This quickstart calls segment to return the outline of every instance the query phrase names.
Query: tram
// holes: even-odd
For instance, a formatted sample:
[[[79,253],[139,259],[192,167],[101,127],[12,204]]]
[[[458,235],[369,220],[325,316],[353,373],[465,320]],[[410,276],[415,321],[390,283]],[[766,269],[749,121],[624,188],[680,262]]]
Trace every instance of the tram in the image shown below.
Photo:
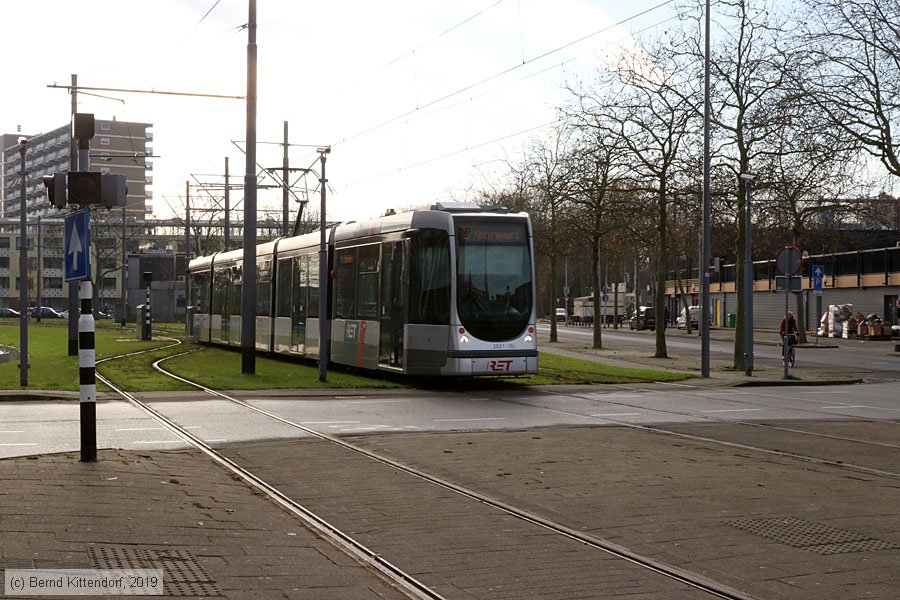
[[[414,375],[471,376],[530,374],[538,371],[532,224],[528,215],[467,203],[444,203],[421,209],[327,228],[327,306],[319,306],[320,232],[278,239],[257,246],[257,306],[255,345],[259,351],[315,359],[319,358],[319,320],[327,319],[327,360],[340,365]],[[189,332],[198,342],[238,346],[241,342],[241,298],[243,250],[234,250],[194,259],[189,264],[190,291]]]

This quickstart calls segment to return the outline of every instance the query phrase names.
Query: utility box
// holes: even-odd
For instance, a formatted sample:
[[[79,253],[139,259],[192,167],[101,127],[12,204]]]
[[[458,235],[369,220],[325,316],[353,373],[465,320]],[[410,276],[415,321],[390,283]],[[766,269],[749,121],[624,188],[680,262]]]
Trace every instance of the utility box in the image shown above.
[[[152,339],[150,313],[148,304],[141,304],[136,307],[137,315],[138,341],[149,341]]]

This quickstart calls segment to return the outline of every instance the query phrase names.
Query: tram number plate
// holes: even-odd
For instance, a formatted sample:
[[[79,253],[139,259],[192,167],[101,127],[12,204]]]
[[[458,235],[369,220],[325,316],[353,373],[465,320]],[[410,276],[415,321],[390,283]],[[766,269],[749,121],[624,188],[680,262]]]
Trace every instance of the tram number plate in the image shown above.
[[[513,358],[500,358],[474,359],[474,372],[492,374],[512,374],[525,373],[526,369],[526,359],[522,357],[517,357]]]

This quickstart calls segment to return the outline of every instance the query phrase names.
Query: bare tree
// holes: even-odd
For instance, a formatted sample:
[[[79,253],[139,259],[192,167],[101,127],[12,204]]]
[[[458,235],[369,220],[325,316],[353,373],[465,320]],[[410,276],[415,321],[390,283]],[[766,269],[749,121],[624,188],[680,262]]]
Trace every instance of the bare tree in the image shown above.
[[[778,102],[770,105],[772,115],[781,125],[759,146],[762,150],[757,165],[762,185],[760,191],[764,200],[760,205],[766,207],[761,212],[759,221],[768,228],[789,232],[791,245],[804,250],[807,241],[806,237],[811,225],[826,214],[839,218],[853,209],[852,204],[840,199],[849,188],[853,179],[856,153],[842,128],[836,127],[822,111],[810,110],[802,103],[796,102],[795,96],[789,92]],[[805,323],[805,304],[801,295],[796,297],[798,323]],[[800,341],[805,343],[805,327],[800,327]]]
[[[760,145],[781,125],[770,115],[770,104],[775,101],[789,79],[777,44],[781,31],[770,0],[718,0],[715,17],[723,34],[722,40],[713,45],[711,65],[711,119],[715,129],[717,161],[720,167],[728,169],[737,185],[737,201],[732,212],[737,234],[734,239],[737,320],[734,338],[733,365],[736,370],[745,369],[745,323],[748,316],[746,311],[744,274],[746,255],[745,244],[747,234],[744,217],[748,183],[739,175],[752,173],[761,150]],[[691,51],[697,63],[702,63],[704,54],[699,17],[704,11],[698,10],[700,3],[694,0],[685,5],[684,16],[697,20],[691,40]]]
[[[804,57],[808,67],[794,83],[808,93],[805,100],[828,117],[834,125],[843,130],[858,147],[878,159],[893,176],[900,177],[900,60],[900,4],[895,0],[805,0],[806,6],[801,22],[805,29],[803,40]]]
[[[682,166],[680,162],[682,147],[690,134],[691,120],[699,113],[695,102],[699,95],[690,89],[690,79],[685,77],[684,66],[678,59],[683,51],[674,40],[657,40],[648,53],[639,52],[625,56],[615,69],[611,77],[602,78],[597,87],[609,86],[622,91],[613,103],[602,97],[584,99],[585,112],[624,148],[640,188],[655,208],[655,310],[656,358],[667,358],[665,334],[666,316],[665,294],[668,256],[668,206],[671,201],[670,188]]]
[[[572,211],[574,218],[570,220],[572,229],[580,233],[589,246],[592,288],[593,322],[593,348],[598,349],[602,348],[601,298],[605,292],[599,275],[601,246],[607,249],[603,254],[611,254],[612,244],[602,243],[612,231],[620,226],[622,211],[616,211],[616,190],[625,184],[623,174],[624,169],[622,146],[618,138],[617,127],[610,123],[600,124],[596,119],[603,118],[602,114],[588,114],[579,109],[586,96],[583,92],[574,92],[579,102],[570,111],[569,118],[577,132],[577,141],[570,156],[571,168],[574,176],[572,182]]]

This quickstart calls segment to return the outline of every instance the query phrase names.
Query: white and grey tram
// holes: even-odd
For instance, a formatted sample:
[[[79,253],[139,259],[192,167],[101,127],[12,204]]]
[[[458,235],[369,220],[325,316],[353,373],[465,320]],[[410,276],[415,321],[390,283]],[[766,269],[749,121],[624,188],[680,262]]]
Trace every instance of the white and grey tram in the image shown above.
[[[314,359],[319,359],[319,320],[326,317],[330,326],[330,363],[416,375],[475,376],[537,373],[538,367],[532,227],[528,216],[456,202],[365,221],[339,224],[327,230],[328,307],[319,306],[319,232],[276,240],[257,246],[258,300],[255,337],[257,350]],[[191,302],[189,330],[198,342],[239,346],[243,250],[233,250],[191,260],[189,267]]]

